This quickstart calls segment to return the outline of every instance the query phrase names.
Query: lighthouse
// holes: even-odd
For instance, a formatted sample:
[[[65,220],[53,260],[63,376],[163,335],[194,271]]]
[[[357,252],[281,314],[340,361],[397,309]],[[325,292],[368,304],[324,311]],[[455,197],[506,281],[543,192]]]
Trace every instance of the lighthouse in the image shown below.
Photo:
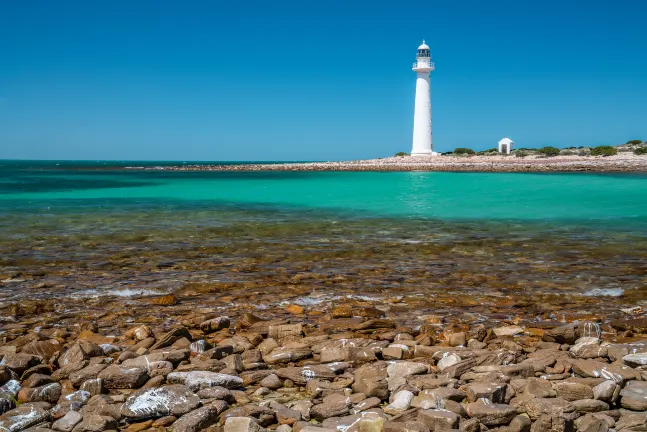
[[[413,141],[411,156],[423,156],[427,155],[436,156],[438,153],[433,152],[432,135],[432,129],[430,83],[430,74],[435,68],[434,64],[431,60],[430,48],[423,39],[422,43],[418,48],[415,62],[412,69],[417,75],[415,101]]]

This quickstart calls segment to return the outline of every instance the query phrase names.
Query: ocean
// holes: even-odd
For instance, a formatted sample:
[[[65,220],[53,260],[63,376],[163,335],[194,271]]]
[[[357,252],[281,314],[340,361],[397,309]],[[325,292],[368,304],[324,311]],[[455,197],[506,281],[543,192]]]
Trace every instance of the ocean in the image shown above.
[[[173,166],[178,162],[0,161],[0,308],[23,299],[138,297],[174,292],[196,284],[217,283],[232,290],[251,289],[256,297],[249,301],[259,308],[272,301],[311,304],[347,297],[399,296],[412,303],[428,299],[475,295],[529,301],[586,302],[588,310],[602,311],[642,304],[647,281],[647,174],[384,172],[237,172],[146,170],[141,168]]]

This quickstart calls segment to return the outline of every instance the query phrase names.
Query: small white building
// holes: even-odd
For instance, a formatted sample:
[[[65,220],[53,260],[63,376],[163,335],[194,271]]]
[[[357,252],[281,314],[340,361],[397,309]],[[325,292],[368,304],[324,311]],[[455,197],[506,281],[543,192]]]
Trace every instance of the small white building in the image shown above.
[[[508,138],[504,138],[498,142],[498,149],[499,153],[506,154],[510,154],[513,148],[514,142]]]

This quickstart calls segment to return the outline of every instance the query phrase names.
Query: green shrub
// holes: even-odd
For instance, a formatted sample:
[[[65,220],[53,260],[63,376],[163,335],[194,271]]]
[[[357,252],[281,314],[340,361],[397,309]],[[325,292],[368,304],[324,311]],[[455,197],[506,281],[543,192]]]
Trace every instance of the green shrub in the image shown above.
[[[475,151],[469,148],[456,148],[453,152],[454,154],[459,155],[468,154],[466,155],[471,155],[475,154]]]
[[[548,157],[551,157],[556,156],[560,154],[560,149],[557,148],[552,146],[546,146],[539,149],[538,152]]]
[[[637,144],[641,144],[643,142],[640,140],[630,140],[629,142],[628,140],[626,144],[637,145]]]
[[[565,155],[567,156],[574,155],[577,153],[571,150],[562,150],[560,153],[560,155]]]
[[[590,154],[590,150],[586,148],[582,148],[578,150],[578,155],[581,156],[589,156]]]
[[[515,156],[518,157],[522,158],[528,156],[529,154],[528,152],[519,150],[521,151],[518,151],[514,152]]]
[[[617,150],[615,146],[599,146],[591,149],[591,155],[594,156],[612,156],[617,154]]]
[[[645,146],[639,147],[634,150],[634,154],[639,155],[647,155],[647,145]]]
[[[399,152],[395,154],[395,157],[397,157],[410,156],[410,154],[405,152]]]

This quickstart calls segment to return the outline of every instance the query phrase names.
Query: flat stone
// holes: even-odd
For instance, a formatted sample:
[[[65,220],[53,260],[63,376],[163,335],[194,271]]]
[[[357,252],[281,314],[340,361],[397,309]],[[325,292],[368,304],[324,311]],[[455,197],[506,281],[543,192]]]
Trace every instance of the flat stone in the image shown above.
[[[584,399],[580,400],[572,401],[571,404],[576,411],[581,412],[586,412],[590,413],[595,412],[607,411],[610,409],[609,404],[605,402],[600,400],[590,399]]]
[[[620,392],[620,403],[623,408],[635,411],[643,411],[647,410],[647,381],[629,381]]]
[[[465,408],[470,417],[479,419],[481,423],[487,426],[496,426],[509,424],[517,415],[517,409],[509,405],[504,404],[492,403],[487,400],[479,400],[479,401],[467,404]]]
[[[229,389],[239,388],[243,385],[243,381],[241,378],[234,375],[203,371],[194,371],[192,372],[176,372],[170,373],[167,377],[167,382],[174,384],[183,384],[193,391],[199,391],[206,388],[213,387],[223,387]]]
[[[50,418],[50,413],[45,409],[38,407],[33,404],[24,404],[19,407],[6,412],[0,416],[0,430],[12,431],[21,431],[35,425],[48,421]]]
[[[82,418],[81,414],[76,411],[70,410],[61,418],[55,421],[52,425],[52,429],[63,432],[71,432],[76,425],[81,422]]]
[[[493,333],[497,336],[499,337],[504,336],[512,336],[520,334],[524,332],[524,328],[517,326],[501,326],[503,327],[498,327],[493,329]]]
[[[224,432],[264,432],[264,428],[263,428],[257,423],[249,417],[230,417],[226,419],[224,426]]]
[[[121,409],[121,414],[125,417],[133,419],[142,419],[153,418],[172,415],[179,416],[187,413],[198,407],[200,403],[200,398],[189,390],[189,388],[180,384],[173,384],[162,387],[140,390],[132,394],[123,405]]]
[[[411,391],[405,390],[401,390],[396,393],[393,397],[393,401],[389,405],[384,408],[384,413],[395,415],[405,411],[410,407],[414,395]]]
[[[536,378],[528,378],[524,387],[523,392],[526,395],[542,398],[546,398],[555,397],[556,393],[550,381],[544,379]]]
[[[73,432],[100,432],[110,430],[117,430],[118,424],[116,420],[112,417],[95,414],[91,414],[89,415],[84,415],[83,420],[79,423],[73,428]]]
[[[458,424],[459,418],[455,413],[445,410],[420,410],[418,413],[417,420],[422,423],[432,431],[438,432],[441,431],[449,431],[456,428]]]
[[[562,398],[568,401],[574,401],[582,399],[593,399],[594,395],[592,388],[590,386],[583,384],[568,382],[558,382],[553,385],[557,396]]]
[[[475,402],[480,399],[487,399],[495,404],[504,402],[506,391],[506,384],[475,382],[462,387],[466,394],[468,402]]]
[[[226,403],[219,403],[221,404],[208,405],[192,411],[184,415],[174,422],[172,427],[174,432],[197,432],[217,423],[220,413],[226,409],[227,405]]]
[[[108,389],[135,389],[141,387],[149,378],[146,368],[140,367],[126,367],[119,365],[113,365],[108,367],[99,373],[98,378],[102,378],[104,387]]]
[[[387,375],[390,378],[394,378],[407,377],[413,375],[417,375],[424,374],[428,372],[428,368],[426,364],[422,363],[403,361],[398,361],[396,362],[390,362],[386,369]]]

